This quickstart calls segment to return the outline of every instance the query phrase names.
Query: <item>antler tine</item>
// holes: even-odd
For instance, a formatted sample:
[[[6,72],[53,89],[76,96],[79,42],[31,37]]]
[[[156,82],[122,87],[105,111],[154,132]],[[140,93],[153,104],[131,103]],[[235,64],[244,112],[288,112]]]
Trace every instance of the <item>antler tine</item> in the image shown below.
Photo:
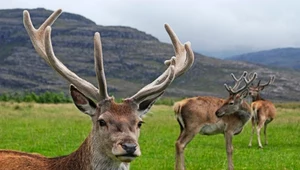
[[[246,79],[246,76],[244,79],[246,80],[244,80],[247,85],[248,85],[253,82],[256,78],[257,77],[257,73],[255,72],[254,71],[252,78],[249,80]]]
[[[243,78],[245,83],[245,85],[241,88],[240,89],[233,92],[233,94],[237,94],[243,91],[248,89],[249,85],[256,79],[257,75],[257,73],[254,73],[251,79],[249,80],[248,81],[246,77]]]
[[[259,80],[257,84],[257,87],[259,87],[261,82],[261,80]]]
[[[230,87],[226,84],[224,84],[225,89],[231,94],[232,92],[232,88]]]
[[[257,86],[258,87],[263,87],[268,86],[268,85],[273,83],[275,79],[275,78],[274,74],[273,76],[271,76],[268,82],[264,84],[260,85],[259,83]],[[260,79],[259,82],[261,81]]]
[[[230,86],[228,87],[225,83],[224,85],[226,89],[230,94],[235,95],[244,91],[245,90],[247,90],[250,84],[256,79],[257,75],[257,73],[254,73],[251,79],[249,80],[247,80],[246,76],[243,77],[243,81],[244,79],[245,84],[242,88],[238,89],[231,88]]]
[[[54,53],[52,44],[51,39],[51,27],[49,26],[46,28],[45,43],[46,54],[50,63],[51,67],[55,69],[58,73],[71,83],[75,85],[80,91],[92,99],[97,101],[101,101],[103,99],[101,98],[100,98],[98,89],[93,85],[85,80],[76,75],[75,73],[71,71],[64,65],[58,60]]]
[[[232,73],[231,72],[231,77],[234,79],[235,83],[234,87],[229,86],[226,84],[224,84],[224,85],[226,89],[229,93],[232,93],[232,88],[233,90],[237,88],[238,88],[242,80],[245,80],[243,78],[247,76],[247,74],[248,74],[245,70],[242,75],[241,74],[240,78],[236,78],[234,74]]]
[[[241,79],[247,75],[247,71],[244,71],[240,78],[238,80],[232,72],[231,74],[232,78],[236,81],[238,81],[243,80]]]
[[[61,13],[62,11],[63,10],[59,9],[52,14],[38,29],[35,29],[31,21],[30,16],[28,11],[24,11],[23,16],[24,14],[24,25],[27,31],[33,45],[38,54],[54,69],[62,76],[77,87],[80,91],[92,99],[99,101],[101,100],[98,89],[93,85],[85,80],[79,77],[74,73],[71,71],[64,65],[58,60],[54,53],[51,40],[51,26]]]
[[[234,80],[235,80],[235,84],[233,88],[231,89],[235,89],[238,88],[244,77],[246,77],[248,73],[247,73],[245,70],[239,79],[238,80],[232,72],[231,75]]]
[[[171,65],[167,71],[168,71],[168,74],[165,80],[164,80],[159,84],[155,84],[152,86],[146,86],[138,92],[133,96],[130,98],[133,99],[138,103],[147,99],[147,97],[157,94],[161,94],[170,84],[174,79],[175,77],[175,69],[174,65]],[[167,73],[166,71],[165,73]]]
[[[151,83],[147,85],[134,95],[127,99],[133,100],[138,103],[139,103],[145,100],[149,97],[156,94],[158,95],[162,93],[171,82],[176,78],[180,76],[189,69],[192,65],[194,61],[194,54],[192,50],[190,42],[188,42],[183,45],[179,40],[175,33],[168,24],[165,24],[165,28],[169,35],[172,42],[175,53],[175,56],[171,57],[171,59],[164,62],[168,67],[166,71],[155,80]]]
[[[94,38],[94,50],[95,66],[95,70],[97,77],[99,88],[99,94],[101,99],[107,99],[109,98],[108,94],[107,89],[106,79],[104,71],[103,60],[102,48],[101,39],[100,33],[96,32]]]
[[[61,15],[62,11],[63,10],[59,9],[51,14],[39,28],[37,29],[33,26],[29,12],[26,10],[23,11],[23,20],[24,26],[29,36],[34,47],[39,55],[50,65],[50,63],[46,55],[45,50],[44,41],[45,31],[47,26],[51,26],[60,15]]]
[[[180,76],[188,70],[192,65],[194,61],[194,54],[191,47],[191,43],[189,42],[187,42],[183,45],[180,41],[175,33],[172,29],[168,24],[165,24],[165,28],[172,42],[175,53],[175,57],[171,57],[174,58],[175,58],[176,65],[175,70],[175,76],[178,77]],[[170,64],[170,60],[166,60],[164,64],[168,65]]]

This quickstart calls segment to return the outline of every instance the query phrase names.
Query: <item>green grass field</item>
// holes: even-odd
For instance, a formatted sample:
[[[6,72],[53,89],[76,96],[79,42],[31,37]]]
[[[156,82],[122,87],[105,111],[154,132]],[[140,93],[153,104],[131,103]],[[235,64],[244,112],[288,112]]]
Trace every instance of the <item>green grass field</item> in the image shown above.
[[[91,128],[90,117],[79,112],[73,104],[46,104],[24,103],[13,103],[5,102],[0,104],[0,148],[18,150],[39,153],[50,157],[68,154],[75,150],[81,143],[88,134]],[[234,137],[233,143],[234,147],[233,159],[236,170],[243,169],[247,169],[294,170],[300,169],[300,103],[277,104],[277,117],[268,127],[269,146],[264,146],[264,149],[258,149],[256,135],[251,148],[248,147],[250,132],[250,123],[248,123],[242,133]],[[142,126],[140,139],[139,141],[143,155],[131,163],[131,170],[170,170],[174,168],[175,152],[174,144],[179,134],[179,127],[173,113],[171,106],[158,105],[153,107],[144,119],[146,123]],[[185,151],[186,166],[188,170],[210,169],[212,170],[227,169],[226,153],[223,135],[209,136],[198,135],[194,139],[187,147]],[[262,142],[264,138],[262,134]]]

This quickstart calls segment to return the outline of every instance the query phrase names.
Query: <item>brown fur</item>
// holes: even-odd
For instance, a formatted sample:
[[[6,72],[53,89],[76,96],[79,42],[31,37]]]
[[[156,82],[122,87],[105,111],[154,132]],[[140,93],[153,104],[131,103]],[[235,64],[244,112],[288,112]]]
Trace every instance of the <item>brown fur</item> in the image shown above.
[[[42,170],[46,168],[45,165],[47,161],[47,158],[41,155],[33,154],[31,154],[20,152],[8,150],[1,150],[0,153],[0,170],[20,170],[18,169],[27,170]]]
[[[224,100],[222,99],[217,98],[213,97],[204,96],[202,97],[196,97],[183,100],[175,103],[174,105],[174,109],[176,116],[181,117],[184,123],[185,127],[192,126],[198,126],[199,124],[208,123],[214,123],[218,120],[219,120],[214,114],[217,109],[222,105]],[[188,121],[192,120],[196,121],[195,123],[191,123]],[[180,111],[181,112],[176,112],[176,111]],[[205,108],[207,109],[202,109]]]
[[[209,96],[199,96],[201,97],[196,97],[185,99],[174,104],[174,111],[181,128],[180,134],[177,140],[176,145],[176,162],[175,169],[180,170],[185,169],[184,162],[184,149],[189,142],[193,139],[195,135],[199,133],[203,135],[207,135],[224,134],[226,139],[226,149],[228,154],[228,162],[229,169],[233,169],[232,159],[231,161],[232,148],[231,144],[232,136],[238,134],[242,131],[244,125],[250,118],[250,107],[247,103],[243,101],[240,105],[239,111],[232,114],[226,115],[220,118],[216,116],[216,111],[228,102],[232,98],[225,99],[227,100]],[[240,111],[244,111],[242,115]]]
[[[38,154],[32,154],[23,152],[8,150],[0,150],[0,170],[85,170],[92,169],[91,164],[91,160],[90,135],[77,150],[69,155],[51,158],[48,158],[42,155]]]
[[[253,100],[251,104],[252,118],[251,120],[252,124],[252,133],[250,138],[249,147],[253,146],[252,145],[252,140],[255,129],[256,126],[256,131],[257,135],[259,148],[263,148],[262,143],[261,145],[260,132],[261,128],[264,127],[265,144],[267,145],[268,144],[267,135],[267,125],[275,118],[276,114],[276,109],[274,105],[271,101],[266,100],[262,98],[261,97],[258,89],[253,88],[249,90],[256,90],[255,94],[254,92],[250,93],[251,95],[252,93],[252,98]]]
[[[90,164],[90,157],[89,152],[91,151],[87,150],[87,146],[88,147],[84,142],[83,145],[77,150],[71,154],[67,156],[58,157],[54,158],[47,158],[42,155],[35,154],[31,154],[22,152],[7,150],[1,150],[0,153],[0,170],[16,170],[20,169],[25,170],[82,170],[91,169]]]
[[[257,100],[259,101],[255,101],[251,103],[251,109],[253,110],[257,110],[257,114],[256,116],[258,120],[259,121],[264,120],[264,118],[270,119],[270,120],[275,118],[276,110],[275,106],[274,105],[271,101],[265,100]]]
[[[112,99],[105,103],[101,103],[94,116],[92,117],[93,125],[93,129],[90,134],[78,149],[69,155],[51,158],[48,158],[39,154],[33,154],[9,150],[0,150],[0,170],[67,170],[76,170],[109,169],[128,169],[127,163],[122,164],[122,160],[118,161],[116,157],[110,159],[106,154],[111,152],[112,143],[117,149],[121,149],[122,142],[131,143],[129,142],[137,143],[137,139],[139,135],[139,130],[137,127],[137,123],[140,119],[135,110],[138,107],[134,107],[131,102],[126,102],[119,104],[115,103]],[[70,94],[76,93],[75,94],[74,104],[85,105],[88,101],[83,101],[81,97],[76,97],[81,94],[76,91]],[[104,128],[99,127],[98,118],[100,116],[108,122],[110,123],[109,128],[104,127]],[[80,99],[77,104],[76,99]],[[137,136],[132,136],[135,132]],[[139,150],[139,146],[137,146],[137,150]],[[107,148],[106,150],[102,148]]]

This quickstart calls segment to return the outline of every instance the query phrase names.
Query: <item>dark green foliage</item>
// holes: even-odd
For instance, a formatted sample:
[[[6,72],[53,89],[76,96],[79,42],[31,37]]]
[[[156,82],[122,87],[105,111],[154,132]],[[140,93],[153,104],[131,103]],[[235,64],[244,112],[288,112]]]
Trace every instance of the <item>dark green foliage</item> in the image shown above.
[[[62,92],[58,93],[54,92],[50,92],[48,91],[44,93],[37,94],[33,92],[17,93],[8,93],[0,94],[0,101],[4,101],[5,102],[9,101],[22,102],[27,102],[46,103],[71,103],[72,101],[72,99],[67,95]],[[155,103],[157,105],[164,105],[171,106],[178,100],[174,98],[169,98],[165,97],[167,98],[162,98],[158,99]],[[115,98],[115,100],[117,103],[121,103],[122,101],[123,100],[119,98]]]
[[[46,103],[69,103],[72,101],[70,97],[66,95],[62,92],[58,93],[52,92],[47,91],[47,92],[39,94],[34,93],[34,92],[16,93],[5,93],[0,95],[0,101],[8,101],[23,102],[27,102]]]
[[[158,99],[155,103],[155,105],[162,105],[173,106],[176,101],[178,101],[178,99],[172,98],[162,98]]]

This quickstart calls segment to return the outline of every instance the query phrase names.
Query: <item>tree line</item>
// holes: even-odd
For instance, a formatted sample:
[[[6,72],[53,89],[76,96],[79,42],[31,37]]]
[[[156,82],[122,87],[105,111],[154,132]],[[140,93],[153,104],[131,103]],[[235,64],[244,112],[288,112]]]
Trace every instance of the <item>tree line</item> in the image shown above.
[[[46,91],[46,92],[38,94],[34,93],[35,92],[11,93],[6,93],[0,94],[0,101],[6,102],[10,101],[17,102],[27,102],[46,103],[71,103],[72,101],[71,97],[67,95],[62,92],[52,92]]]
[[[28,92],[24,92],[6,93],[0,94],[0,101],[5,102],[26,102],[45,103],[72,103],[72,99],[69,95],[62,92],[53,92],[47,91],[43,93]],[[173,105],[176,100],[176,99],[165,97],[167,98],[161,98],[157,100],[155,104],[158,105],[169,105],[169,106]],[[123,100],[118,98],[119,99],[116,99],[115,98],[116,102],[120,102]]]

